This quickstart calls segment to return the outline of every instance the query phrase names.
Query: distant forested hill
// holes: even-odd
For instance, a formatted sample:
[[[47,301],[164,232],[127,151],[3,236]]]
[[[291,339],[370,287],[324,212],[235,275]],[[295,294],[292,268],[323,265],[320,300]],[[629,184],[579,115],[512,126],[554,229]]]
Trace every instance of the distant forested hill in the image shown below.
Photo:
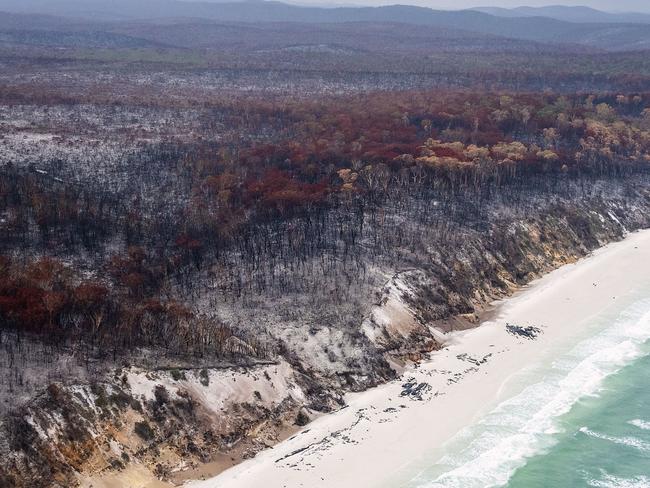
[[[392,22],[457,29],[512,38],[544,42],[574,43],[610,50],[634,50],[650,48],[650,25],[634,23],[621,23],[620,19],[605,23],[599,18],[597,23],[589,22],[573,23],[546,17],[511,17],[499,16],[473,10],[453,11],[442,11],[412,6],[397,5],[378,7],[352,7],[330,8],[302,7],[276,2],[242,2],[220,3],[186,2],[171,0],[142,0],[135,2],[120,0],[111,3],[97,1],[67,0],[48,2],[41,0],[0,0],[0,10],[27,13],[54,14],[68,17],[89,18],[102,20],[193,18],[226,22],[292,22],[315,23],[368,22]]]

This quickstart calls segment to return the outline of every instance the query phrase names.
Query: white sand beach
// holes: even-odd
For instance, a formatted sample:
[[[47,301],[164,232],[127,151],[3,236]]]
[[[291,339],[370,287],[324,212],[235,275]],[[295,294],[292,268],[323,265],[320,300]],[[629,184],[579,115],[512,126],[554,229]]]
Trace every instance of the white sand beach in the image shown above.
[[[582,332],[589,318],[603,313],[617,301],[623,300],[650,282],[650,230],[628,235],[625,240],[600,249],[591,256],[548,274],[500,305],[494,319],[473,330],[448,335],[447,347],[431,356],[430,360],[407,372],[400,379],[367,392],[349,395],[346,399],[348,406],[340,411],[318,418],[293,437],[212,479],[187,483],[193,488],[226,488],[369,487],[384,486],[393,477],[425,452],[443,455],[442,447],[464,427],[474,422],[513,392],[509,379],[533,362],[542,360],[556,348],[568,343]],[[507,332],[505,323],[539,327],[542,331],[534,341]],[[415,393],[403,395],[405,383],[414,383]]]

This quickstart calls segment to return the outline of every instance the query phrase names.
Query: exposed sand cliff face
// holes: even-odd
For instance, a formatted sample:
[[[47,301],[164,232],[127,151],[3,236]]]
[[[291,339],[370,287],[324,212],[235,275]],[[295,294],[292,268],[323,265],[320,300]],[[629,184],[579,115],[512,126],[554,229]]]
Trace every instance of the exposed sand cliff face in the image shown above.
[[[113,378],[87,385],[51,384],[46,392],[5,421],[4,428],[9,435],[3,438],[4,464],[13,467],[22,476],[2,480],[10,486],[39,486],[42,478],[67,487],[77,481],[90,487],[89,477],[106,474],[107,487],[126,477],[130,480],[128,486],[146,486],[157,477],[169,480],[182,479],[177,473],[180,469],[190,469],[221,456],[222,469],[243,458],[248,457],[288,435],[307,399],[292,367],[283,360],[276,363],[243,369],[219,370],[211,369],[144,371],[134,368],[117,372]]]
[[[549,271],[581,258],[594,249],[621,238],[629,231],[647,226],[650,216],[647,212],[649,203],[644,196],[629,205],[618,201],[600,200],[570,204],[549,205],[525,219],[503,219],[486,234],[470,233],[450,246],[429,249],[427,264],[395,273],[378,292],[379,298],[362,324],[361,329],[371,342],[394,359],[415,359],[420,354],[437,348],[437,330],[465,329],[474,326],[490,312],[490,302],[509,295],[519,287]]]
[[[45,486],[161,486],[213,474],[281,440],[310,419],[341,406],[341,394],[346,391],[359,391],[395,378],[407,363],[420,360],[441,345],[441,331],[475,326],[494,300],[511,294],[517,287],[561,265],[572,262],[604,244],[621,239],[629,231],[650,225],[650,201],[644,188],[626,194],[614,184],[605,196],[540,204],[525,215],[496,207],[482,230],[469,229],[448,239],[445,235],[417,249],[403,248],[402,258],[386,268],[368,268],[376,287],[364,289],[351,302],[314,305],[300,295],[246,310],[225,310],[231,319],[243,323],[252,318],[256,325],[265,320],[265,333],[273,332],[280,345],[275,362],[246,367],[188,369],[188,363],[160,370],[150,366],[144,368],[111,366],[78,384],[72,378],[47,385],[46,378],[34,378],[31,388],[42,393],[4,418],[0,426],[0,486],[34,487]],[[283,321],[282,308],[291,309],[291,320]],[[0,364],[7,372],[10,365]]]

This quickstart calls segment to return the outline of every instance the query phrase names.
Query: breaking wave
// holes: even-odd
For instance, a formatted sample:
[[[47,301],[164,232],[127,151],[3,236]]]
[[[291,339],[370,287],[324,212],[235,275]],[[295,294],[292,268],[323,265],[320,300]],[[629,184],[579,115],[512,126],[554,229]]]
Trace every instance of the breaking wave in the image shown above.
[[[643,301],[626,310],[613,325],[599,334],[580,343],[567,355],[555,361],[543,380],[528,387],[520,394],[501,404],[476,425],[470,427],[459,435],[459,439],[472,439],[468,447],[453,456],[446,456],[438,463],[452,468],[434,480],[415,484],[422,488],[488,488],[506,484],[516,469],[524,465],[528,458],[544,452],[558,441],[553,435],[562,431],[558,418],[567,413],[582,398],[597,394],[605,378],[615,373],[642,355],[642,344],[650,338],[650,301]],[[650,447],[641,441],[634,445],[634,438],[612,438],[607,440],[642,449]],[[640,421],[634,424],[642,428],[650,428],[650,424]],[[597,435],[592,431],[580,429],[586,435]],[[628,486],[650,486],[632,484]]]
[[[596,432],[591,430],[586,427],[582,427],[579,431],[584,434],[592,437],[610,442],[616,444],[633,448],[643,452],[650,452],[650,444],[634,437],[620,437],[612,436]]]
[[[647,421],[639,419],[633,419],[628,422],[628,424],[635,426],[642,430],[650,430],[650,421]]]
[[[625,478],[612,476],[605,473],[601,478],[588,481],[589,485],[595,488],[648,488],[650,485],[650,478],[646,476],[642,476],[631,478]]]

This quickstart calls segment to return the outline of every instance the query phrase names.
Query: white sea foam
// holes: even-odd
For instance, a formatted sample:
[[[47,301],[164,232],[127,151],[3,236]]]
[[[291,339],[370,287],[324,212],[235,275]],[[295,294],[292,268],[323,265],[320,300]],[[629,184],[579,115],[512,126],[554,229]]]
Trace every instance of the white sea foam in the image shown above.
[[[445,457],[438,463],[452,468],[433,481],[419,482],[419,486],[429,488],[484,488],[505,485],[516,469],[525,464],[527,458],[542,452],[555,444],[556,439],[553,435],[561,430],[558,418],[567,413],[582,398],[595,394],[601,389],[603,380],[643,354],[641,344],[650,338],[650,301],[643,301],[625,311],[613,325],[594,337],[583,341],[568,354],[558,359],[542,380],[528,387],[520,394],[500,405],[477,424],[468,428],[459,437],[459,441],[473,439],[461,451]],[[634,444],[635,438],[606,439],[615,442]],[[639,440],[638,448],[649,448]]]
[[[650,478],[646,476],[642,476],[631,478],[625,478],[612,476],[607,474],[603,474],[602,478],[589,481],[589,485],[595,488],[646,488],[650,487]]]
[[[633,419],[628,422],[628,424],[632,425],[639,428],[639,429],[646,430],[650,430],[650,421],[648,421],[640,419]]]
[[[643,452],[650,452],[650,444],[634,437],[620,437],[612,436],[593,431],[585,427],[581,427],[580,432],[591,437],[622,445],[636,449]]]

